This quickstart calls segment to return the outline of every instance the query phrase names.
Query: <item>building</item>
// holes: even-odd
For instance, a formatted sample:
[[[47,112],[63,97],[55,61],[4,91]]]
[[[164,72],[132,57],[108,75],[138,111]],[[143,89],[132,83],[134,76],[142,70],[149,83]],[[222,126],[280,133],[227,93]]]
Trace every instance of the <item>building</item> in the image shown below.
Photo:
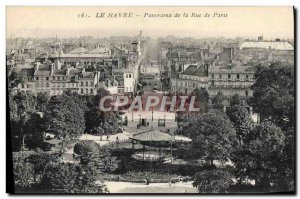
[[[197,64],[192,64],[194,65],[189,65],[184,71],[179,74],[179,78],[172,78],[171,81],[171,91],[172,93],[181,94],[190,94],[193,90],[197,88],[204,87],[208,88],[208,80],[207,69],[205,65]]]
[[[204,48],[189,46],[177,46],[173,47],[170,47],[166,55],[167,59],[167,64],[171,69],[172,71],[176,70],[176,71],[180,72],[183,70],[183,66],[186,64],[191,63],[196,63],[203,60],[207,58],[209,58],[209,50],[208,48]]]
[[[81,95],[95,95],[97,92],[97,85],[100,76],[100,72],[91,72],[87,71],[83,68],[77,68],[71,67],[65,68],[61,68],[61,64],[58,62],[55,63],[47,62],[44,64],[36,63],[34,68],[24,69],[21,70],[20,74],[24,81],[24,83],[20,83],[17,87],[16,90],[27,92],[31,92],[35,94],[39,92],[47,92],[50,96],[57,95],[61,95],[65,91],[69,90],[77,93]]]
[[[288,42],[283,40],[277,39],[274,41],[264,41],[262,36],[255,41],[246,41],[241,44],[238,52],[237,59],[243,61],[241,62],[253,61],[268,62],[280,60],[280,61],[285,62],[290,64],[294,64],[294,49],[293,45]]]
[[[255,71],[252,66],[244,65],[240,63],[235,63],[225,66],[213,66],[208,69],[208,75],[209,81],[208,90],[211,97],[215,96],[220,91],[227,97],[233,96],[233,95],[237,94],[242,97],[248,97],[253,95],[252,91],[250,88],[254,81],[254,77]]]
[[[209,65],[204,63],[196,64],[189,65],[184,71],[179,74],[178,78],[171,78],[171,92],[179,94],[185,94],[189,95],[194,89],[198,88],[203,87],[207,88],[210,96],[213,97],[220,91],[226,96],[229,97],[235,94],[244,97],[248,97],[252,95],[251,86],[254,82],[254,74],[255,72],[253,66],[243,65],[239,62],[220,66],[215,62]]]

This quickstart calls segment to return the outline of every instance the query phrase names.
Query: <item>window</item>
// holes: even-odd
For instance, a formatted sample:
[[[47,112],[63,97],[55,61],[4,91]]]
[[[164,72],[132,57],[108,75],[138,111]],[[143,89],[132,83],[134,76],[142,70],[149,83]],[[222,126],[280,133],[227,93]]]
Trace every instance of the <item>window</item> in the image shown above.
[[[249,78],[249,76],[247,74],[246,77],[247,81]]]
[[[128,74],[126,74],[126,78],[128,78]]]
[[[22,88],[24,88],[24,84],[22,84]]]
[[[46,77],[47,82],[49,79],[49,77]]]
[[[39,77],[34,78],[37,80],[39,80]]]
[[[129,78],[131,78],[131,74],[129,74]]]
[[[220,73],[219,77],[221,80],[222,77]]]
[[[81,93],[83,93],[83,88],[81,88]]]
[[[212,74],[212,79],[214,79],[214,74]]]
[[[86,87],[86,93],[88,93],[88,89]]]
[[[246,97],[248,97],[248,93],[249,94],[247,89],[245,92]]]
[[[90,82],[90,86],[93,86],[93,82]]]
[[[228,75],[228,79],[231,79],[231,75],[229,73]]]
[[[237,75],[237,79],[240,79],[240,75],[238,73]]]
[[[86,86],[88,86],[88,82],[86,82]]]
[[[81,82],[81,86],[83,86],[83,82]]]
[[[93,93],[93,89],[90,89],[90,93],[92,94]]]

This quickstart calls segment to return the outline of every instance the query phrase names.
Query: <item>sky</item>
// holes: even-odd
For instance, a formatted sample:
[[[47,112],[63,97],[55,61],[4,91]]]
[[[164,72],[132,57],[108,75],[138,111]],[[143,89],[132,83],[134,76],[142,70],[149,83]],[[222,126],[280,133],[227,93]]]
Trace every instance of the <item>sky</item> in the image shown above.
[[[7,37],[33,37],[40,38],[57,36],[63,38],[82,36],[86,35],[103,37],[116,36],[130,36],[137,35],[141,29],[144,36],[157,37],[172,35],[179,37],[192,37],[196,38],[207,37],[217,37],[221,36],[230,38],[241,37],[255,38],[260,35],[263,35],[265,39],[273,39],[278,38],[293,39],[294,35],[294,20],[292,7],[22,7],[8,6],[6,9],[6,31]],[[114,18],[108,18],[109,13],[133,13],[131,18],[120,17]],[[173,17],[148,17],[153,14],[171,14]],[[105,18],[96,18],[97,13],[105,13]],[[192,17],[192,13],[201,14],[201,17]],[[77,16],[83,13],[87,17],[81,18]],[[176,13],[180,14],[180,17],[174,17]],[[184,13],[188,14],[188,17],[183,17]],[[204,17],[206,13],[211,17]],[[215,16],[223,16],[221,17],[212,17],[216,12]],[[146,12],[148,14],[145,18]]]

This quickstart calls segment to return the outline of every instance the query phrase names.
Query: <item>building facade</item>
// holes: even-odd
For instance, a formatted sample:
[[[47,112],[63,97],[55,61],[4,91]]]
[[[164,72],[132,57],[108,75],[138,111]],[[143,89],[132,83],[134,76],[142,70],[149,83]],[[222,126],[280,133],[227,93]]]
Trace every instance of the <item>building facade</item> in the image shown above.
[[[25,81],[19,84],[16,89],[22,91],[27,92],[31,92],[34,94],[41,92],[47,92],[50,96],[63,94],[63,92],[69,90],[73,92],[76,92],[81,95],[95,95],[97,92],[97,84],[99,80],[100,72],[91,72],[87,71],[83,68],[76,68],[70,67],[62,69],[61,66],[50,62],[44,64],[36,63],[34,68],[28,69],[23,69],[21,75]]]

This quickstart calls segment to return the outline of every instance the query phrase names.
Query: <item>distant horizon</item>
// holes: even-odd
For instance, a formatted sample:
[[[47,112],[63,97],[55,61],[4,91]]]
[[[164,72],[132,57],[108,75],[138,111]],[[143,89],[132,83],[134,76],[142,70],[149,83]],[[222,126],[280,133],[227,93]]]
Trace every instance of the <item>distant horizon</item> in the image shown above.
[[[65,36],[60,36],[55,34],[51,36],[38,37],[28,36],[9,36],[5,39],[15,39],[19,38],[24,39],[39,39],[37,40],[44,39],[55,39],[57,36],[57,39],[75,39],[83,37],[91,37],[94,39],[108,39],[111,37],[126,37],[130,38],[138,36],[130,34],[126,35],[109,35],[100,37],[97,35],[92,34]],[[238,35],[230,37],[221,35],[209,36],[210,35],[198,37],[185,35],[173,35],[169,34],[171,35],[159,36],[155,36],[143,35],[144,38],[158,39],[161,38],[173,37],[177,39],[183,39],[187,38],[198,39],[207,39],[216,38],[221,39],[219,38],[230,39],[234,39],[238,38],[245,39],[253,40],[257,40],[259,36],[262,36],[261,34],[253,36],[253,35],[249,36],[245,35],[242,36]],[[267,38],[263,36],[263,38],[265,40],[269,41],[277,39],[283,40],[281,39],[288,40],[294,40],[294,38],[275,37]]]

